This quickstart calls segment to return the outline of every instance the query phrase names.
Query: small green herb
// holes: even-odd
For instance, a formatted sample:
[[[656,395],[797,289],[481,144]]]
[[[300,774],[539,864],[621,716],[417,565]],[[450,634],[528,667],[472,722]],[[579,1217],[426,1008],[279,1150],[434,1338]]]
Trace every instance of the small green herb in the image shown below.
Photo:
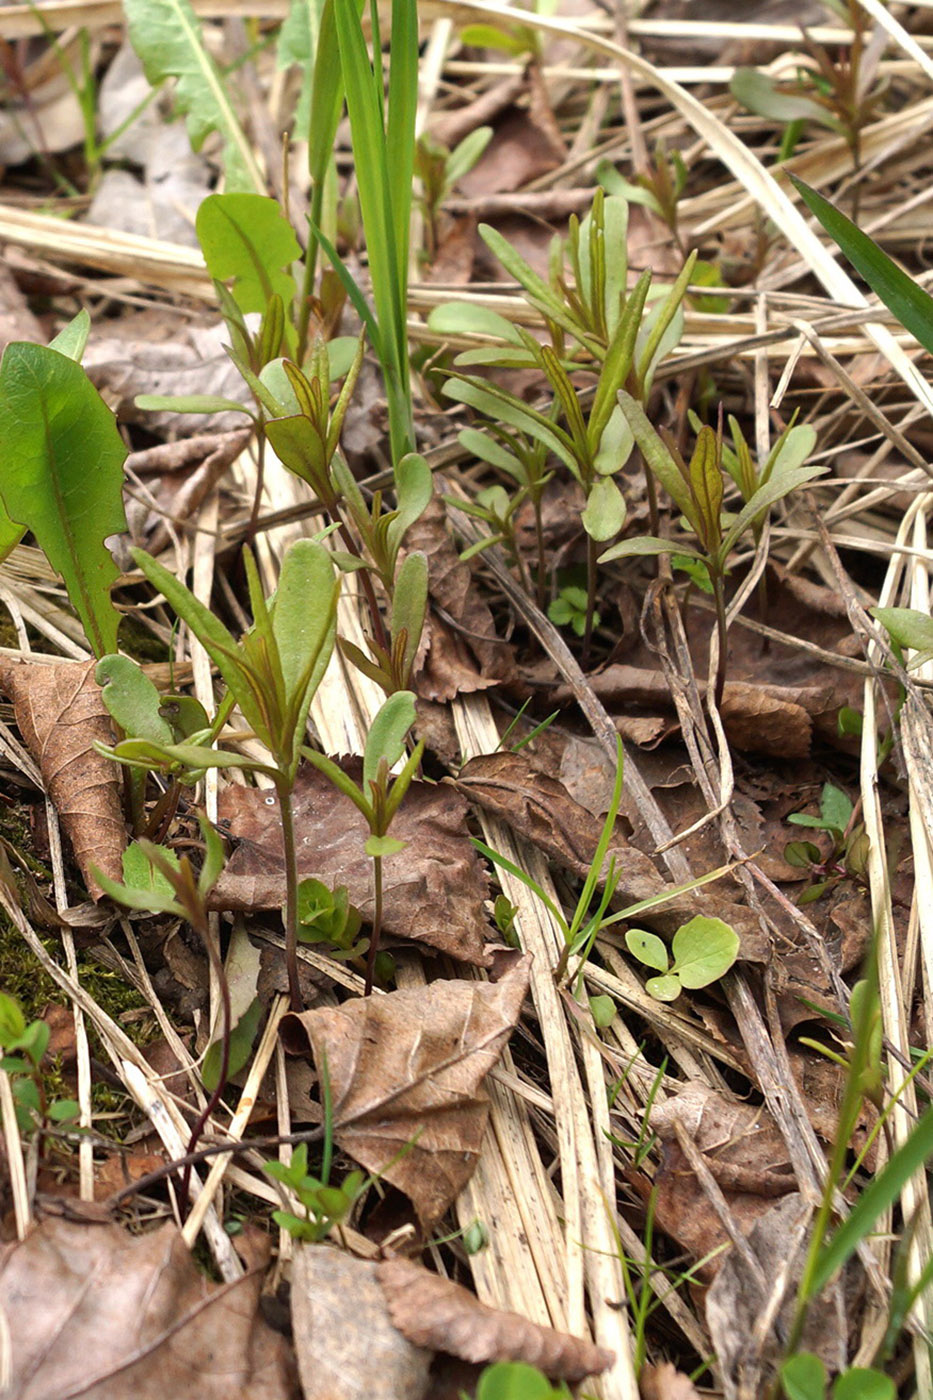
[[[630,952],[644,964],[658,971],[661,975],[647,979],[646,990],[657,1000],[669,1002],[676,1000],[683,988],[698,989],[706,986],[722,977],[734,963],[738,955],[740,943],[735,931],[721,919],[699,915],[680,927],[674,935],[671,948],[673,963],[669,958],[666,944],[656,935],[640,929],[630,929],[626,934],[626,943]]]

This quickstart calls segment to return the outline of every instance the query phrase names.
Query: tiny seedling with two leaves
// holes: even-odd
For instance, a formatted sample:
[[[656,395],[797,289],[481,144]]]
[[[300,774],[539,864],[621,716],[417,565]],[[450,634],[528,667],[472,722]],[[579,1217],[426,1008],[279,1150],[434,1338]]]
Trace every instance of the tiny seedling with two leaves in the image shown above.
[[[733,966],[739,951],[739,938],[730,925],[715,917],[698,915],[680,927],[673,936],[670,954],[666,945],[657,935],[641,929],[627,929],[625,939],[628,950],[641,962],[659,973],[645,982],[648,993],[657,1000],[667,1002],[676,1000],[683,989],[698,990],[720,979]]]

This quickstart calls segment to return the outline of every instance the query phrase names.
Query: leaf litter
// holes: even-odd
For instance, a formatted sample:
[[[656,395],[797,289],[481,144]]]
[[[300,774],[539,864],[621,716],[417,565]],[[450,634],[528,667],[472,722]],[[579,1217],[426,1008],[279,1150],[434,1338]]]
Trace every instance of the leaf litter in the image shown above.
[[[759,29],[787,15],[767,3],[736,17],[703,12],[715,40],[672,5],[630,20],[625,41],[656,67],[655,94],[623,77],[624,131],[610,114],[619,70],[580,68],[617,61],[599,15],[537,21],[526,53],[512,36],[445,52],[444,29],[426,25],[425,121],[450,146],[486,123],[495,133],[483,156],[446,197],[448,238],[409,293],[409,323],[455,295],[547,335],[476,230],[488,218],[544,277],[552,231],[591,207],[596,156],[643,190],[629,223],[628,260],[668,281],[691,246],[723,277],[712,299],[690,294],[675,380],[662,365],[650,412],[687,440],[686,405],[723,398],[758,446],[800,413],[838,476],[773,516],[764,579],[730,627],[728,676],[717,711],[708,677],[713,616],[697,581],[675,566],[672,584],[636,558],[601,575],[593,657],[581,673],[504,587],[541,563],[530,499],[518,502],[515,534],[466,561],[439,494],[404,541],[426,557],[431,608],[411,679],[429,752],[390,829],[406,848],[384,855],[383,946],[395,956],[394,982],[363,1000],[361,966],[328,939],[299,946],[305,1007],[277,1043],[250,1021],[237,1132],[266,1144],[222,1159],[216,1207],[233,1228],[295,1202],[261,1171],[262,1154],[291,1150],[258,1135],[320,1134],[328,1095],[338,1174],[358,1163],[407,1198],[374,1206],[375,1186],[320,1246],[279,1237],[275,1281],[290,1280],[291,1340],[266,1328],[256,1308],[266,1260],[253,1253],[242,1281],[216,1287],[196,1271],[178,1229],[83,1224],[69,1130],[36,1137],[3,1091],[5,1230],[5,1305],[19,1394],[122,1394],[197,1377],[199,1393],[299,1394],[326,1396],[431,1394],[438,1354],[534,1364],[606,1397],[665,1397],[698,1394],[687,1374],[714,1357],[698,1385],[728,1396],[764,1394],[783,1359],[823,1166],[841,1132],[859,1159],[839,1219],[916,1122],[907,1071],[928,1044],[929,856],[916,815],[930,805],[917,756],[924,690],[908,689],[906,753],[885,754],[903,696],[866,645],[863,605],[926,607],[925,522],[910,405],[864,327],[803,279],[801,253],[824,279],[828,269],[777,199],[766,167],[781,133],[765,112],[743,117],[741,159],[720,116],[721,62],[792,58],[799,33]],[[192,183],[168,186],[180,132],[150,103],[142,172],[175,250],[119,240],[120,217],[98,201],[111,230],[16,211],[23,136],[38,121],[43,163],[80,141],[80,111],[49,74],[71,53],[9,47],[4,70],[24,108],[7,142],[0,232],[14,240],[11,339],[45,340],[72,317],[85,293],[114,298],[96,314],[86,362],[133,446],[129,531],[184,574],[191,529],[199,582],[238,635],[249,616],[238,556],[257,482],[240,413],[199,419],[136,408],[136,394],[243,395],[242,379],[221,347],[227,333],[190,298],[210,291],[188,248],[198,190],[234,139],[223,100],[212,114],[223,141],[190,164]],[[68,922],[66,880],[99,897],[89,866],[119,881],[127,829],[115,767],[93,747],[114,742],[64,593],[21,544],[0,567],[11,622],[2,687],[71,843],[64,855],[18,828],[9,838],[30,864],[20,899],[58,933]],[[172,1055],[151,1065],[142,1099],[131,1047],[98,1015],[94,1093],[133,1085],[166,1149],[134,1108],[121,1107],[125,1143],[93,1139],[94,1193],[120,1219],[138,1184],[150,1217],[186,1216],[180,1176],[146,1180],[161,1159],[182,1155],[207,1096],[196,1065],[223,1025],[218,981],[198,940],[175,916],[157,913],[83,931],[80,976],[101,1000],[100,968],[135,989],[128,1024]],[[740,936],[740,960],[721,982],[657,1003],[616,925],[604,929],[560,998],[548,986],[561,938],[541,893],[570,913],[598,850],[614,782],[614,730],[626,740],[626,804],[600,857],[583,923],[612,878],[607,913],[723,866],[723,878],[638,916],[666,940],[698,913],[727,920]],[[234,1022],[280,1011],[285,967],[269,931],[287,899],[278,804],[268,788],[226,776],[203,794],[230,847],[210,900],[213,935],[263,943],[234,1005]],[[883,190],[863,177],[903,145],[899,121],[921,122],[925,71],[895,30],[877,30],[872,61],[889,62],[904,115],[883,106],[863,133],[862,167],[826,127],[789,158],[813,184],[842,180],[878,216],[899,180],[927,178],[919,142]],[[796,1344],[841,1374],[857,1355],[927,1377],[920,1324],[884,1357],[871,1327],[893,1251],[867,1240],[840,1280],[812,1303]],[[303,769],[295,791],[300,875],[344,887],[366,934],[376,916],[366,824],[350,800]],[[844,1117],[851,1034],[846,1004],[876,930],[880,945],[885,1068],[862,1066],[873,1095]],[[456,443],[467,417],[437,399],[436,364],[419,360],[419,432],[435,466],[471,497],[504,479]],[[541,500],[549,598],[585,584],[584,492],[577,480],[553,479]],[[366,490],[390,489],[382,376],[367,358],[343,445]],[[168,611],[122,579],[118,591],[166,689],[187,683],[189,649]],[[867,863],[818,830],[806,870],[787,857],[801,833],[787,816],[816,813],[827,783],[841,790],[872,838]],[[290,531],[319,529],[265,461],[257,550],[272,583]],[[204,849],[194,807],[167,783],[150,799],[151,833],[200,867]],[[377,704],[345,666],[335,694],[362,743]],[[532,873],[535,889],[483,864],[468,839],[481,828]],[[929,1250],[929,1225],[908,1182],[885,1225]],[[256,133],[269,127],[265,59],[251,55],[242,76]],[[126,79],[110,56],[110,134],[142,87],[125,48]],[[85,142],[88,182],[103,196],[132,139],[106,153]],[[909,203],[882,234],[909,264],[923,231]],[[542,376],[527,368],[489,370],[489,380],[540,406]],[[649,505],[638,471],[624,471],[630,534],[648,532]],[[675,149],[687,175],[672,219],[656,174]],[[4,726],[3,762],[20,790],[36,773]],[[40,1065],[92,1103],[73,1052]],[[223,1143],[231,1117],[214,1104],[200,1146]],[[137,228],[149,218],[141,185],[121,198]],[[360,244],[349,204],[340,237],[353,267]],[[733,601],[759,562],[747,554],[728,580]],[[75,659],[56,668],[29,656],[36,645]],[[235,714],[225,739],[255,756]],[[75,1374],[91,1338],[100,1371]],[[249,176],[250,158],[233,150],[229,173]],[[500,948],[535,945],[534,967]],[[495,1238],[471,1254],[474,1223]],[[74,969],[50,966],[70,997]],[[37,1196],[24,1168],[42,1157]],[[841,17],[810,6],[813,25]],[[691,93],[714,93],[701,117]],[[381,1242],[392,1210],[402,1229]]]

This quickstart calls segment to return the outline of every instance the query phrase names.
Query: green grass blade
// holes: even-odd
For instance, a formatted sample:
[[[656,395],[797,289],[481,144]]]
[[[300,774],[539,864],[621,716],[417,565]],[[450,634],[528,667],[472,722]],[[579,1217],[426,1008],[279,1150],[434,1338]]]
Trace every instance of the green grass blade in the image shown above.
[[[896,1151],[862,1194],[848,1217],[832,1237],[820,1255],[811,1279],[807,1296],[814,1297],[819,1293],[870,1232],[879,1218],[897,1199],[908,1180],[921,1169],[933,1153],[933,1109],[929,1109],[921,1118],[905,1143]]]
[[[392,8],[389,86],[386,131],[387,179],[395,241],[396,265],[395,292],[399,299],[396,309],[396,330],[401,332],[400,357],[407,355],[406,326],[408,266],[415,145],[415,123],[418,88],[418,17],[416,0],[393,0]]]
[[[265,194],[266,183],[228,97],[225,81],[203,44],[198,20],[188,0],[123,0],[130,41],[143,64],[148,81],[155,86],[170,77],[176,78],[175,100],[179,110],[187,115],[187,126],[193,149],[199,150],[209,132],[217,130],[224,140],[226,182],[228,189],[249,190]]]
[[[798,178],[790,176],[804,201],[849,260],[885,305],[928,352],[933,353],[933,298],[891,260],[875,242],[832,204]]]

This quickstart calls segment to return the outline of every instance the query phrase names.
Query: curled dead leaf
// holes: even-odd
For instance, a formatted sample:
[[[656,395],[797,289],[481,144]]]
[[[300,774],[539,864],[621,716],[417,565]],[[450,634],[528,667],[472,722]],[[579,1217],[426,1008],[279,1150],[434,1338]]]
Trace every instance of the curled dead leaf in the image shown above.
[[[94,742],[113,743],[112,725],[93,677],[96,662],[83,663],[10,663],[0,668],[0,685],[12,698],[16,721],[28,749],[38,763],[47,791],[59,814],[90,893],[98,900],[103,892],[89,872],[93,864],[111,879],[121,880],[125,833],[117,765],[94,750]]]
[[[475,1364],[517,1360],[535,1366],[553,1379],[576,1384],[589,1375],[598,1374],[613,1364],[614,1354],[590,1342],[535,1323],[515,1313],[498,1310],[483,1304],[468,1289],[401,1258],[383,1261],[375,1267],[392,1322],[413,1345],[443,1351]]]
[[[426,1230],[442,1216],[474,1173],[488,1116],[488,1100],[481,1083],[499,1056],[517,1021],[528,986],[530,957],[518,958],[499,982],[437,981],[428,986],[350,1001],[337,1008],[322,1008],[283,1018],[281,1034],[292,1050],[311,1048],[319,1073],[325,1056],[331,1083],[335,1140],[338,1145],[368,1170],[378,1174],[409,1196]]]

